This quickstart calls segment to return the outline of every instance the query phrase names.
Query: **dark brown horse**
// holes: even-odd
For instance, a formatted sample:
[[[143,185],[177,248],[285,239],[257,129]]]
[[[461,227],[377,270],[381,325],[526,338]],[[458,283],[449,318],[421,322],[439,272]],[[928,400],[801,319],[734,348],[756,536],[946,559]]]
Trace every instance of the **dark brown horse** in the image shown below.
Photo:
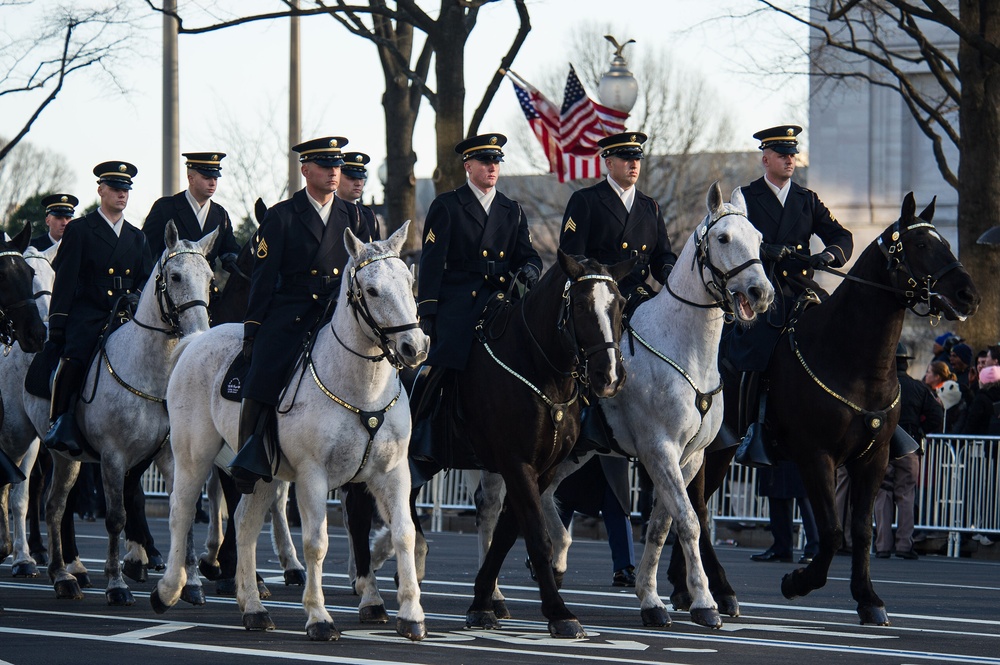
[[[899,420],[899,389],[894,358],[906,308],[925,316],[964,320],[976,312],[981,299],[969,275],[932,224],[934,201],[917,217],[912,192],[903,201],[900,218],[876,238],[860,256],[844,281],[824,303],[804,310],[780,338],[766,374],[771,386],[764,425],[778,455],[797,463],[814,510],[820,534],[820,552],[809,565],[784,576],[780,590],[790,600],[826,585],[828,569],[844,535],[834,503],[835,468],[845,466],[850,477],[851,532],[853,539],[851,589],[862,624],[888,625],[886,607],[872,586],[869,566],[874,498],[888,463],[890,439]],[[722,484],[735,448],[710,454],[701,472],[688,490],[705,527],[709,525],[705,501]],[[722,612],[735,616],[740,612],[735,596],[704,529],[700,545],[711,590]],[[684,585],[683,561],[675,549],[669,576],[676,589],[670,599],[678,609],[690,600]],[[732,410],[727,408],[727,421],[735,432]]]

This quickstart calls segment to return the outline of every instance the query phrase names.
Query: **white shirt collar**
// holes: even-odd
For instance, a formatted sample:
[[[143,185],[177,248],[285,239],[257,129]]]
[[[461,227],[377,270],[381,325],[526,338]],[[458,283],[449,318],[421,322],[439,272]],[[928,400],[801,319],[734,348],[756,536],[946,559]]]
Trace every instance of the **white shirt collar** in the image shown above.
[[[496,194],[496,188],[491,188],[490,192],[485,192],[469,181],[470,188],[485,211],[488,215],[490,212],[491,206]]]
[[[120,218],[117,223],[113,222],[108,218],[99,206],[97,210],[100,215],[109,225],[115,234],[116,236],[120,237],[121,228],[123,227],[124,215]]]
[[[611,187],[617,194],[628,212],[630,212],[634,202],[636,189],[635,186],[630,186],[627,190],[620,186],[609,174],[606,178]]]
[[[308,199],[320,217],[323,224],[326,226],[328,222],[333,203],[337,195],[332,196],[325,205],[321,204],[312,197],[306,189],[306,194]]]
[[[199,225],[202,230],[204,229],[210,207],[210,200],[207,200],[204,205],[199,205],[195,197],[191,194],[190,190],[185,190],[185,196],[194,213]]]
[[[779,188],[771,182],[765,175],[764,177],[764,181],[768,187],[775,195],[778,199],[781,205],[784,206],[787,196],[790,190],[791,179],[787,180],[783,187]]]

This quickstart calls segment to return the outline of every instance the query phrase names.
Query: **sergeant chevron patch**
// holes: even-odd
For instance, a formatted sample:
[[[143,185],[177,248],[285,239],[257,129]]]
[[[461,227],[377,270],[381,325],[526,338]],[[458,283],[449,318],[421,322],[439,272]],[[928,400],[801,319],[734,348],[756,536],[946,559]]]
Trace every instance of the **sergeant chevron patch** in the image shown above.
[[[576,225],[572,218],[569,218],[566,223],[563,230],[565,232],[576,232]]]
[[[261,239],[256,254],[257,258],[263,259],[267,257],[268,251],[268,247],[265,239]]]
[[[436,237],[433,230],[430,230],[426,236],[425,239],[425,244],[428,243],[434,243],[436,239]]]

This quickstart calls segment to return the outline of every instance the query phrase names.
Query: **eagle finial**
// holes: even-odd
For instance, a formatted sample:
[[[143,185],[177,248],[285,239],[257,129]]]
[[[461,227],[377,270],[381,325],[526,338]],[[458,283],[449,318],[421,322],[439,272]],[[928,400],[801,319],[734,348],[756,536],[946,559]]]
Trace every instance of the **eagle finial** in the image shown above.
[[[622,53],[624,48],[631,43],[635,43],[635,39],[631,39],[621,44],[619,44],[615,37],[611,35],[604,35],[605,39],[611,43],[615,48],[615,56],[620,58],[623,57]]]

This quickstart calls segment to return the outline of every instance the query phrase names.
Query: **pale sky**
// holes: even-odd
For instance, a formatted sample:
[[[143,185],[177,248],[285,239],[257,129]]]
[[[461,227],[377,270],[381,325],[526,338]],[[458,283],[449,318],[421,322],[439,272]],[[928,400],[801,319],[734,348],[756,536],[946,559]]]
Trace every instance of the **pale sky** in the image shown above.
[[[569,45],[573,31],[583,23],[610,23],[618,40],[636,39],[624,53],[631,63],[647,50],[665,46],[684,69],[703,74],[717,92],[720,106],[730,112],[743,143],[718,149],[754,149],[753,131],[788,122],[806,124],[808,82],[765,72],[777,56],[793,52],[806,37],[805,31],[773,14],[737,21],[723,17],[751,12],[761,6],[753,0],[528,0],[532,29],[512,68],[530,81],[574,60]],[[137,21],[131,53],[115,65],[115,74],[127,93],[121,95],[98,70],[74,76],[34,126],[26,140],[64,155],[76,178],[63,187],[87,205],[97,199],[92,167],[105,160],[128,160],[139,168],[125,217],[138,225],[161,193],[161,17],[150,12],[142,0],[127,0]],[[180,151],[221,151],[234,155],[236,134],[254,142],[271,141],[282,149],[287,146],[288,21],[275,19],[205,34],[180,36]],[[374,46],[325,16],[302,18],[302,139],[336,134],[350,139],[350,147],[373,156],[365,198],[382,190],[375,171],[385,158],[382,73]],[[485,6],[466,49],[467,124],[485,87],[516,32],[517,18],[512,1]],[[218,19],[253,11],[279,11],[283,4],[272,0],[179,1],[188,26],[211,21],[201,8],[209,6]],[[509,83],[503,83],[481,128],[513,135],[524,121]],[[435,167],[433,115],[425,101],[416,128],[417,177],[428,177]],[[0,97],[0,135],[11,136],[25,120],[35,102],[25,96]],[[21,20],[0,27],[0,35],[28,33],[56,3],[42,0],[20,10]],[[234,202],[225,178],[227,158],[216,199],[236,214],[250,203]],[[260,187],[262,195],[286,178],[280,161]],[[78,0],[73,4],[101,6],[93,0]],[[612,48],[604,42],[610,64]]]

